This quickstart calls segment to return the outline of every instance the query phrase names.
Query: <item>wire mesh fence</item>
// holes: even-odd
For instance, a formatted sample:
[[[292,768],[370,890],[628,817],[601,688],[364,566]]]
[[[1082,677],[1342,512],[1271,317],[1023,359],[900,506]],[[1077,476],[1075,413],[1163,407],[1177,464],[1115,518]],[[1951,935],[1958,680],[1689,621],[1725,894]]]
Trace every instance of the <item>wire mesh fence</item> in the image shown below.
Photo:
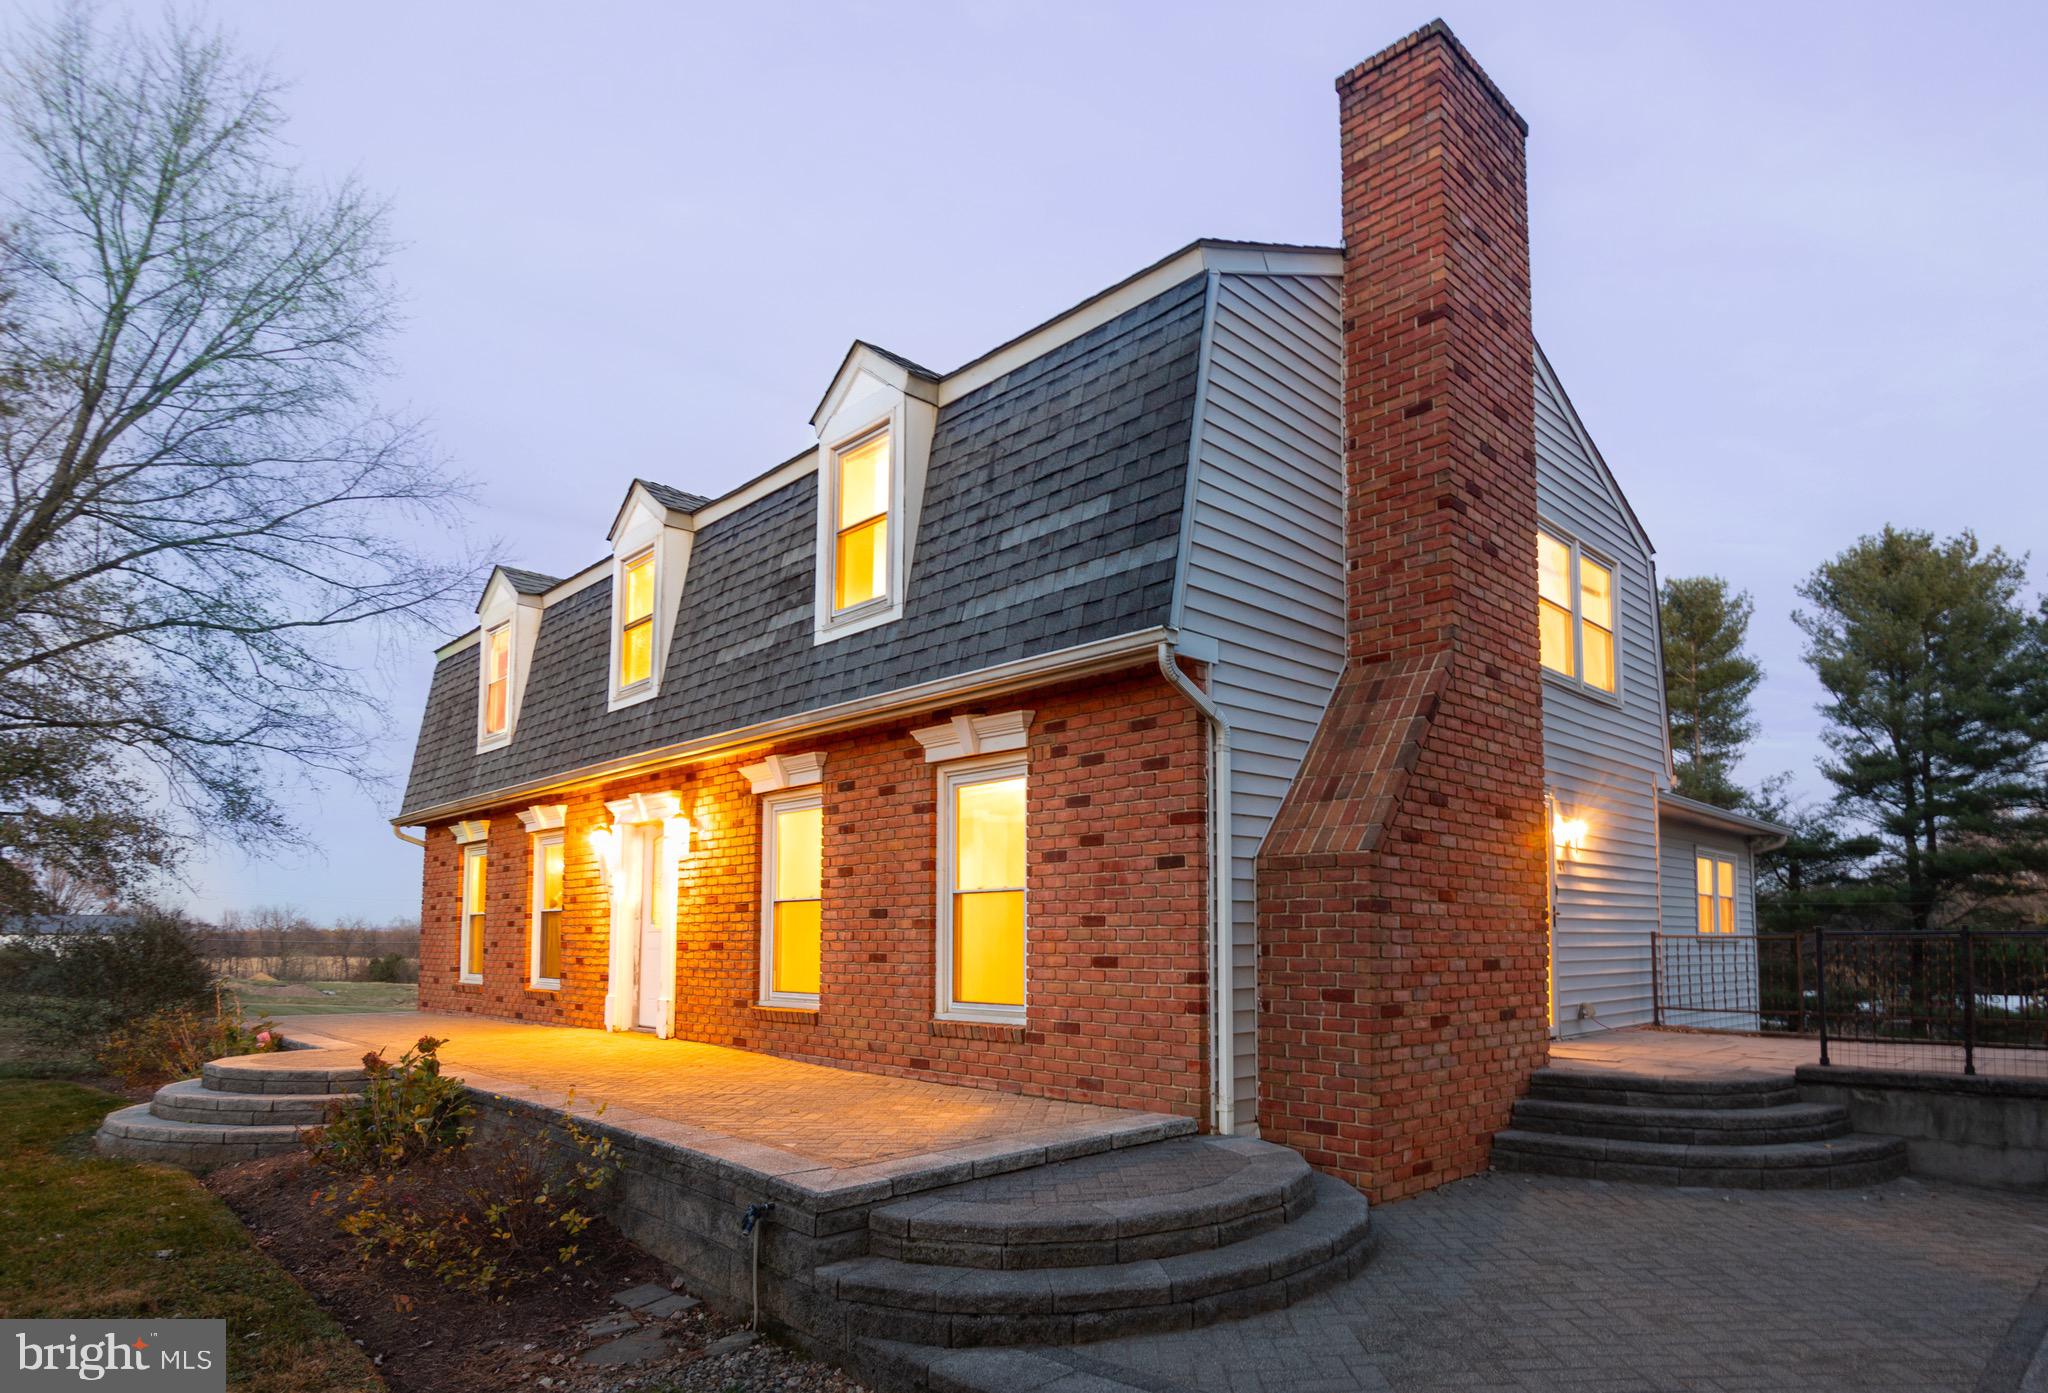
[[[1815,1036],[1820,1062],[1860,1067],[2048,1078],[2048,930],[1959,930],[1925,932],[1832,930],[1752,935],[1653,934],[1652,963],[1656,1021],[1661,1025]]]

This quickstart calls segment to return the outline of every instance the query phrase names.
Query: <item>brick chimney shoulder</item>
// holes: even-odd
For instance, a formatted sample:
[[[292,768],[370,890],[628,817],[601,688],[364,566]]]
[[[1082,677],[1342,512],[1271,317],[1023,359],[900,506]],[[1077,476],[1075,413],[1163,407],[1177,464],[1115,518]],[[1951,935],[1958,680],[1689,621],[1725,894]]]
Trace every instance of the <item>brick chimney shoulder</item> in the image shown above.
[[[1384,1199],[1484,1169],[1490,1139],[1547,1049],[1548,961],[1540,670],[1536,618],[1533,345],[1529,295],[1525,123],[1442,22],[1435,21],[1339,78],[1344,241],[1347,667],[1259,861],[1261,1133]]]

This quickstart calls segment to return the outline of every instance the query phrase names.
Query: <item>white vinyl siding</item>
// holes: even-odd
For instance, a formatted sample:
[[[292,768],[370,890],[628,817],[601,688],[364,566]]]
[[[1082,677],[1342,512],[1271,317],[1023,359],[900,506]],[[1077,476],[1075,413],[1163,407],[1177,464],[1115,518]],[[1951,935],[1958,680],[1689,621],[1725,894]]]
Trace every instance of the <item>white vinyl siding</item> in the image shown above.
[[[1741,837],[1716,833],[1666,818],[1662,835],[1663,888],[1661,926],[1666,938],[1664,969],[1668,975],[1666,1002],[1707,1006],[1729,1003],[1755,1007],[1757,984],[1753,937],[1755,931],[1753,859]],[[1695,871],[1701,855],[1733,862],[1735,878],[1733,942],[1717,934],[1705,936],[1720,941],[1700,943]],[[1674,1015],[1666,1024],[1705,1029],[1756,1030],[1754,1009],[1707,1015],[1688,1013]]]
[[[1586,847],[1558,860],[1555,868],[1554,935],[1556,1014],[1560,1035],[1649,1022],[1653,1015],[1650,938],[1659,914],[1658,820],[1656,792],[1666,767],[1653,560],[1622,499],[1589,445],[1560,386],[1539,354],[1535,386],[1539,516],[1544,527],[1614,566],[1620,672],[1614,696],[1548,677],[1543,682],[1546,781],[1560,814],[1587,822]],[[1690,862],[1683,887],[1691,890]]]
[[[1231,1006],[1234,1101],[1238,1131],[1254,1129],[1257,1115],[1257,994],[1255,858],[1324,711],[1343,662],[1344,584],[1341,317],[1336,278],[1311,275],[1221,274],[1215,277],[1191,481],[1188,550],[1176,623],[1218,643],[1209,692],[1232,728]]]

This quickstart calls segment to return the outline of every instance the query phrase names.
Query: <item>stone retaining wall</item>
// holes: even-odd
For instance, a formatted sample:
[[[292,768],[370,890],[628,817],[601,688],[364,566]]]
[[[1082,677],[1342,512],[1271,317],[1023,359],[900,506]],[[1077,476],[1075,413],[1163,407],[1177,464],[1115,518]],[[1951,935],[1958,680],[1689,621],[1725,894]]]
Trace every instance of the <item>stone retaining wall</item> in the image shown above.
[[[2048,1191],[2048,1081],[1933,1074],[1837,1067],[1803,1066],[1795,1073],[1802,1098],[1847,1107],[1855,1131],[1905,1138],[1913,1174],[2007,1189]]]

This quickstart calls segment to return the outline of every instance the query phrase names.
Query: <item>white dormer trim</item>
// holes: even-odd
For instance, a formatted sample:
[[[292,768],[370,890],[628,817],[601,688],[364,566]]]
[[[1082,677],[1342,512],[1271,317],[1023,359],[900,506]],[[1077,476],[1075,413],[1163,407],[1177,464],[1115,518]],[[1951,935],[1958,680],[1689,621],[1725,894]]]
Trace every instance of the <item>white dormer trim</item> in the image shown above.
[[[865,344],[856,343],[849,353],[811,420],[817,432],[817,540],[814,598],[814,641],[822,643],[901,619],[913,559],[926,473],[936,423],[938,380],[910,369]],[[886,564],[888,580],[884,595],[842,612],[834,612],[834,600],[840,454],[886,428],[891,436],[891,479]]]
[[[451,830],[456,844],[464,846],[485,841],[488,835],[489,819],[472,819],[453,823]]]
[[[538,804],[516,813],[524,831],[531,834],[564,828],[566,818],[566,803]]]
[[[1035,713],[1029,709],[996,714],[955,716],[947,723],[913,730],[911,734],[924,750],[927,763],[939,763],[981,755],[1026,749],[1028,743],[1030,723]]]
[[[495,568],[478,605],[478,671],[475,727],[478,753],[509,746],[514,736],[543,611],[543,597],[519,593],[501,568]],[[510,637],[507,706],[504,730],[494,733],[486,730],[490,653],[489,636],[501,626],[508,626]]]
[[[741,773],[748,778],[753,794],[761,795],[821,782],[825,756],[820,752],[806,752],[801,754],[778,755],[771,754],[759,762],[742,766]]]
[[[610,535],[613,551],[610,563],[612,594],[607,663],[608,713],[651,699],[659,693],[688,568],[694,533],[692,515],[668,508],[637,480],[631,487],[615,519]],[[620,669],[621,611],[625,565],[650,552],[655,562],[652,657],[649,677],[628,687],[622,686]]]

